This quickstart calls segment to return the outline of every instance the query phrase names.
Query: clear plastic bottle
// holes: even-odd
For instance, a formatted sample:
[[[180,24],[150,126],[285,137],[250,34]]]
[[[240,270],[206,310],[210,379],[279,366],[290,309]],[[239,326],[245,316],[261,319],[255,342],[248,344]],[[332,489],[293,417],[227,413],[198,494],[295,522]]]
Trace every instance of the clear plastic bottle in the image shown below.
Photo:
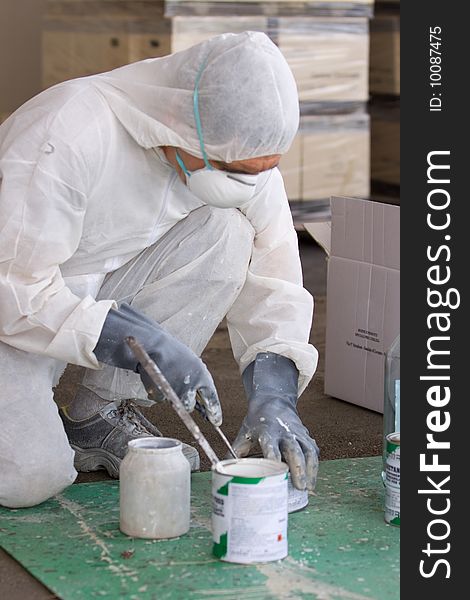
[[[128,451],[120,466],[120,528],[123,533],[133,537],[156,539],[173,538],[184,534],[189,530],[190,518],[190,464],[183,454],[181,442],[175,439],[167,438],[148,437],[132,440],[128,445]]]
[[[383,460],[382,477],[385,482],[385,472],[386,446],[385,439],[388,434],[393,433],[400,432],[400,335],[398,335],[387,352],[385,360],[385,376],[383,430]]]

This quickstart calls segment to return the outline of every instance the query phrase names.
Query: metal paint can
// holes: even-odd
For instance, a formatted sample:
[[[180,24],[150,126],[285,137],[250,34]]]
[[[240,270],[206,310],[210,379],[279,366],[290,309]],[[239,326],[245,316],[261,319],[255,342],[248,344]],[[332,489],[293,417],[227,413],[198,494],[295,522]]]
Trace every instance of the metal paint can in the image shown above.
[[[309,500],[308,493],[307,489],[303,490],[299,490],[293,486],[291,475],[289,472],[288,481],[288,512],[290,513],[295,512],[301,510],[307,506]]]
[[[385,521],[391,525],[400,526],[400,432],[395,432],[386,436],[385,440],[386,448],[385,479]]]
[[[213,554],[223,561],[246,564],[250,563],[275,561],[286,557],[288,553],[287,536],[288,508],[288,496],[287,489],[288,467],[282,463],[262,458],[245,458],[237,460],[233,459],[221,461],[212,468],[212,497],[213,507],[212,514]]]

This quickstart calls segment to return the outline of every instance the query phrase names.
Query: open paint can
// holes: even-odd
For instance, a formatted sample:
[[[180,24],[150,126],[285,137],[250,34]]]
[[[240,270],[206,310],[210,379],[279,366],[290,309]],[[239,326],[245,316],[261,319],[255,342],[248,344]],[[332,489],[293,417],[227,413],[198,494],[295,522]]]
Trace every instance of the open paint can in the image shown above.
[[[290,513],[299,511],[303,509],[307,506],[309,501],[308,490],[299,490],[295,488],[292,482],[291,474],[289,472],[288,481],[288,512]]]
[[[225,460],[218,463],[212,468],[212,493],[213,509],[212,514],[213,554],[225,562],[250,563],[275,561],[286,557],[288,553],[287,536],[288,510],[288,491],[287,486],[288,468],[285,464],[267,459],[257,458],[246,458],[237,460]]]

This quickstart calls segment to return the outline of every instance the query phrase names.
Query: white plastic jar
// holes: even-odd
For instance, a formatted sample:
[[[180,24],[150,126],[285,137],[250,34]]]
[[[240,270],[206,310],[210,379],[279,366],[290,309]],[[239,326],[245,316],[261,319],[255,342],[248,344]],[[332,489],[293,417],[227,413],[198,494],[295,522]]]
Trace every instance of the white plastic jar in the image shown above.
[[[129,441],[128,451],[120,466],[120,530],[129,536],[142,538],[161,539],[181,536],[189,530],[190,518],[190,464],[183,454],[181,441],[169,438],[148,437]]]

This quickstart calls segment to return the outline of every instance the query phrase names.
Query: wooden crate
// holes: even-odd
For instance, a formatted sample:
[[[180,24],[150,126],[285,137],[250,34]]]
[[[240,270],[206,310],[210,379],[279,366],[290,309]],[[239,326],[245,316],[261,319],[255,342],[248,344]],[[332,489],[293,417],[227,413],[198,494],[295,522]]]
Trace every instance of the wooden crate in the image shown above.
[[[332,196],[341,195],[367,197],[370,191],[370,139],[369,116],[365,113],[337,115],[319,115],[302,117],[299,131],[289,152],[281,158],[280,169],[283,175],[289,200],[305,202],[328,199]]]
[[[366,102],[368,98],[369,43],[368,20],[364,18],[337,19],[333,18],[283,18],[277,19],[274,35],[274,39],[289,64],[297,83],[300,101],[317,103],[328,102]]]
[[[269,18],[262,16],[184,16],[172,18],[171,45],[172,52],[179,51],[223,33],[240,33],[248,30],[265,32],[279,47],[286,59],[295,77],[301,102],[312,102],[318,104],[326,102],[366,102],[368,98],[368,71],[369,49],[368,20],[364,18]]]
[[[162,56],[170,52],[170,22],[163,18],[162,2],[143,0],[132,1],[108,0],[91,0],[80,2],[73,0],[55,0],[48,3],[43,29],[42,46],[43,88],[65,80],[107,71],[129,63],[148,58]]]

